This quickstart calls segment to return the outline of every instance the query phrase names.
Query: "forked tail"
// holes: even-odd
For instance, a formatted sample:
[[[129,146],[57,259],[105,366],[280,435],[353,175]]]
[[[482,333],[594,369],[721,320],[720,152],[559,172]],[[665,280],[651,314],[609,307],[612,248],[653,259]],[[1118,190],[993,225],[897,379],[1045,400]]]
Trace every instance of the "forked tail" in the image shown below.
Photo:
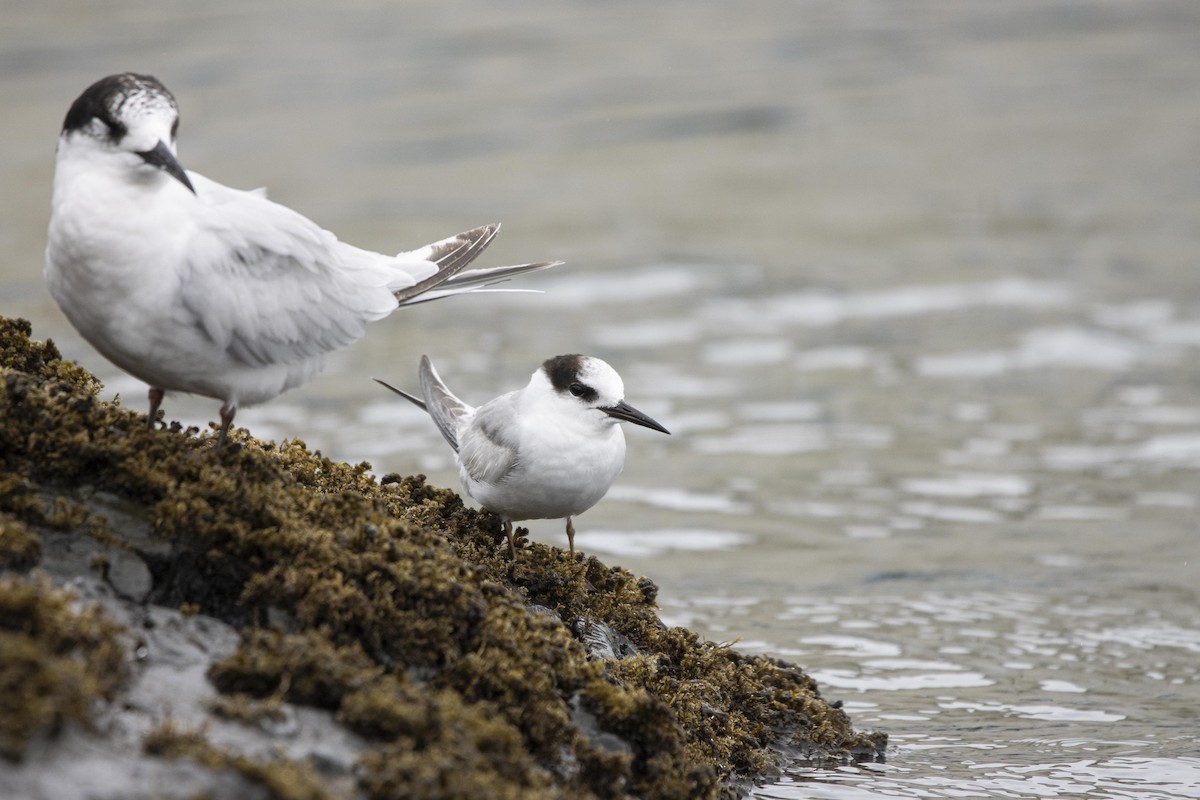
[[[558,266],[562,261],[537,262],[518,265],[463,270],[489,246],[500,228],[500,223],[493,223],[464,232],[403,255],[431,261],[438,265],[438,271],[433,275],[413,285],[393,292],[400,305],[410,305],[458,294],[485,291],[504,291],[487,288],[493,285],[508,280],[517,275]]]

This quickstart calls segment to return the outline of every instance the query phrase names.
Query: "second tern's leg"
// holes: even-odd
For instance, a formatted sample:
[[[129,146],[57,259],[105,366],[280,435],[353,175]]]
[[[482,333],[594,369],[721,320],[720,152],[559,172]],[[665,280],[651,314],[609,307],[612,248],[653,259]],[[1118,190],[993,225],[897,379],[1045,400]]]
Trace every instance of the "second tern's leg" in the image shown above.
[[[217,443],[216,449],[220,449],[224,444],[226,440],[228,431],[236,413],[236,406],[225,402],[220,410],[221,425]]]
[[[165,394],[164,390],[156,387],[150,387],[148,392],[149,402],[149,408],[147,422],[147,427],[153,429],[156,420],[157,414]]]
[[[566,519],[566,532],[569,544],[569,552],[571,560],[573,561],[575,553],[573,543],[575,532],[572,519],[569,515]]]
[[[510,552],[510,556],[514,559],[516,557],[513,533],[513,526],[511,521],[506,519],[502,521]]]

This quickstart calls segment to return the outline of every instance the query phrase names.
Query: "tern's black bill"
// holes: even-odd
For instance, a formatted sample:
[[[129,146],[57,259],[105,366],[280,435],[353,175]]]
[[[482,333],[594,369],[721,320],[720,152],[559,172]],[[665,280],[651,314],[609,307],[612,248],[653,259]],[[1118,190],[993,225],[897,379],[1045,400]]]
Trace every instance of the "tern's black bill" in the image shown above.
[[[145,162],[162,170],[179,181],[195,195],[195,190],[182,167],[167,145],[160,140],[154,148],[148,151],[137,153]]]
[[[612,417],[656,430],[669,435],[670,433],[666,428],[648,416],[623,401],[612,406],[601,407],[600,410]]]

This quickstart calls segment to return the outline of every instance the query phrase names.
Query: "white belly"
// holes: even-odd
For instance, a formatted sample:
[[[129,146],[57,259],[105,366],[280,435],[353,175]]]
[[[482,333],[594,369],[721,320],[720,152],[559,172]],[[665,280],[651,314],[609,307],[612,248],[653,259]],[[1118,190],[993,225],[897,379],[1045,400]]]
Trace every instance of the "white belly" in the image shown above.
[[[561,443],[555,448],[538,447],[538,459],[530,457],[505,480],[497,484],[483,484],[473,481],[465,470],[460,470],[460,478],[467,493],[485,508],[510,521],[533,519],[557,519],[581,514],[602,499],[623,468],[625,449],[624,437],[618,426],[613,426],[608,437]]]

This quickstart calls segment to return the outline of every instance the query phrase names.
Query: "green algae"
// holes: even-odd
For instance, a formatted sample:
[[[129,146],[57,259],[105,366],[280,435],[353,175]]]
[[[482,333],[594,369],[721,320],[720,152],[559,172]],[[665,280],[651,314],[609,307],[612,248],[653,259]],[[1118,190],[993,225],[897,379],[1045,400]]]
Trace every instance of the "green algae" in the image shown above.
[[[209,709],[218,717],[250,726],[261,726],[268,723],[282,723],[286,718],[283,694],[276,693],[264,698],[258,698],[239,693],[220,694],[209,701]]]
[[[392,674],[369,687],[346,696],[338,720],[360,734],[386,742],[360,760],[363,789],[370,798],[409,796],[432,800],[467,797],[536,798],[560,796],[547,772],[541,768],[527,748],[521,731],[488,703],[467,703],[458,692],[446,689],[432,690]]]
[[[230,752],[209,742],[203,729],[182,728],[168,720],[149,732],[144,739],[143,748],[147,754],[169,759],[190,759],[215,772],[227,770],[237,773],[247,781],[261,787],[269,800],[330,800],[337,796],[326,787],[314,768],[307,764],[279,756],[269,760],[256,759]]]
[[[42,541],[40,536],[21,521],[6,514],[0,513],[0,570],[9,569],[20,571],[28,570],[40,561],[42,553]]]
[[[63,363],[52,343],[31,342],[28,323],[0,320],[0,564],[27,569],[41,552],[30,543],[45,529],[71,530],[112,543],[129,537],[88,498],[96,491],[140,507],[156,546],[124,542],[143,557],[154,579],[149,601],[219,618],[243,629],[236,653],[212,666],[208,678],[229,700],[214,709],[250,723],[281,701],[330,709],[341,724],[375,743],[360,759],[357,790],[370,797],[470,797],[486,786],[494,797],[711,798],[772,771],[784,752],[823,759],[876,758],[886,738],[853,731],[845,713],[822,699],[813,681],[789,665],[739,653],[659,622],[653,582],[587,557],[571,561],[557,549],[526,542],[511,560],[495,516],[468,508],[454,492],[428,486],[422,476],[372,478],[369,465],[333,463],[298,440],[263,444],[241,430],[230,433],[240,447],[214,451],[211,438],[175,425],[147,429],[144,417],[97,399],[99,384],[83,370]],[[589,653],[577,634],[589,625],[606,625],[627,643],[626,651],[605,659]],[[178,755],[190,739],[175,732],[153,751]],[[228,757],[207,754],[199,762],[233,769]]]
[[[338,709],[344,695],[376,680],[384,672],[355,643],[342,647],[333,645],[324,631],[306,631],[296,634],[286,634],[280,631],[252,628],[244,630],[237,652],[210,667],[208,676],[213,685],[222,692],[239,693],[258,698],[278,695],[291,702],[329,709]]]
[[[40,734],[54,735],[68,721],[87,727],[91,725],[94,704],[101,700],[111,700],[126,676],[125,647],[119,640],[121,629],[94,605],[75,612],[72,594],[53,588],[44,576],[31,580],[12,577],[0,579],[0,756],[11,761],[20,761],[31,738]]]

